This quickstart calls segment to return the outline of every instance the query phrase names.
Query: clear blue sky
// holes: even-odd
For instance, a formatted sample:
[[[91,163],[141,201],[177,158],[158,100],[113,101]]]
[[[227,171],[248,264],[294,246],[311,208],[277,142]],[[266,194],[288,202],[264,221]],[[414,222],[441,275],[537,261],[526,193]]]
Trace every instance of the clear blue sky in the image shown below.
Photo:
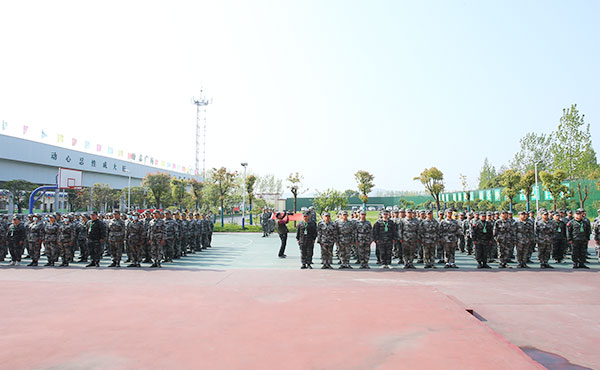
[[[0,5],[0,118],[15,126],[27,124],[84,140],[89,139],[183,164],[193,164],[195,109],[189,99],[202,87],[213,101],[208,110],[207,166],[241,170],[240,161],[249,162],[249,170],[259,174],[273,173],[282,179],[295,170],[304,175],[306,185],[312,190],[355,188],[353,173],[362,168],[374,174],[377,188],[420,191],[421,185],[411,179],[427,167],[436,166],[445,173],[447,189],[460,189],[459,174],[464,173],[474,186],[485,156],[497,167],[508,162],[518,147],[519,138],[529,131],[549,132],[556,128],[562,109],[576,102],[591,126],[595,150],[600,151],[600,27],[600,2],[590,1],[326,1],[203,1],[151,3],[145,2],[14,2]]]

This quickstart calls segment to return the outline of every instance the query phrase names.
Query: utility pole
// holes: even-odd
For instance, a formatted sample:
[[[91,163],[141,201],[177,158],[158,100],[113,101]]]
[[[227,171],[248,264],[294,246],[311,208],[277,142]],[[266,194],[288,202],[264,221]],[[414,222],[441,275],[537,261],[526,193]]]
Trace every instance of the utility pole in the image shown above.
[[[242,212],[242,228],[244,231],[245,227],[245,209],[246,189],[246,171],[248,163],[244,162],[240,164],[244,167],[243,187],[242,191],[243,195]]]
[[[204,181],[205,175],[206,145],[206,106],[212,102],[208,100],[204,97],[203,90],[201,90],[199,100],[193,97],[192,100],[193,104],[196,105],[196,130],[195,153],[195,175],[198,175],[200,172],[200,142],[202,139],[202,176]],[[201,115],[201,106],[202,108],[202,118]]]

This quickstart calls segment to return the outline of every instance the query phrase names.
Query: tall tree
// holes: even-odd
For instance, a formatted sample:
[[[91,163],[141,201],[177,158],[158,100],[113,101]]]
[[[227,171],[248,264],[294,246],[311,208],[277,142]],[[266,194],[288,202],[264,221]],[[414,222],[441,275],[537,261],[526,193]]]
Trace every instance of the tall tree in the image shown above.
[[[375,185],[374,184],[374,176],[368,172],[363,170],[359,170],[354,175],[358,186],[358,190],[360,194],[359,197],[363,204],[363,209],[366,209],[366,205],[368,201],[368,195],[371,191]]]
[[[179,209],[182,209],[183,200],[186,194],[186,188],[188,184],[186,180],[175,178],[171,178],[171,189],[172,197],[176,204]]]
[[[141,186],[135,186],[131,188],[131,197],[130,201],[132,209],[142,208],[145,202],[146,198],[147,189]],[[128,188],[123,188],[121,192],[121,196],[123,199],[127,199],[129,195]]]
[[[309,189],[303,189],[302,184],[303,176],[298,173],[300,172],[295,172],[297,173],[292,173],[288,176],[287,180],[289,183],[289,188],[294,198],[294,212],[298,211],[297,210],[297,199],[298,195],[308,190]]]
[[[254,189],[257,179],[257,177],[256,176],[251,174],[247,176],[246,181],[246,188],[245,190],[247,194],[248,198],[249,205],[249,209],[252,210],[252,208],[253,202],[255,198]]]
[[[443,180],[443,174],[440,170],[433,166],[432,168],[424,170],[419,176],[414,178],[414,180],[419,180],[424,186],[427,192],[432,196],[436,203],[437,208],[438,212],[441,209],[440,204],[440,194],[445,188]]]
[[[336,209],[344,209],[347,205],[347,198],[339,191],[331,189],[328,189],[323,192],[317,192],[316,196],[313,200],[313,204],[317,213],[321,214],[327,211],[332,211]]]
[[[213,168],[209,177],[213,183],[218,194],[220,204],[221,212],[221,227],[224,223],[223,217],[224,217],[225,202],[228,197],[235,186],[235,180],[238,172],[230,172],[224,167],[218,168],[220,169]]]
[[[97,210],[104,211],[112,210],[115,199],[115,194],[108,184],[98,183],[93,185],[92,194],[93,208]]]
[[[359,196],[359,192],[355,190],[350,189],[346,189],[342,194],[347,197],[349,198],[352,197],[357,197]]]
[[[486,157],[483,165],[480,172],[479,179],[479,189],[493,188],[498,186],[498,182],[496,170],[494,166],[490,163],[487,157]]]
[[[201,199],[202,199],[204,183],[199,181],[195,179],[191,179],[190,181],[191,191],[196,210],[198,210]]]
[[[552,195],[553,201],[553,210],[556,211],[557,202],[563,198],[570,198],[572,195],[569,187],[563,184],[567,177],[566,171],[561,170],[557,170],[552,173],[545,171],[543,171],[539,174],[542,180],[544,188]]]
[[[531,196],[533,189],[534,184],[535,186],[535,172],[532,168],[526,172],[526,173],[522,175],[521,180],[519,186],[520,190],[522,190],[525,196],[526,200],[526,208],[528,212],[531,208]]]
[[[10,181],[6,181],[3,186],[5,189],[9,191],[13,201],[13,204],[17,206],[18,213],[21,213],[22,208],[27,208],[30,194],[35,189],[36,185],[28,181],[24,180],[12,180]]]
[[[530,170],[534,170],[536,161],[538,164],[538,171],[549,170],[553,164],[553,155],[552,151],[553,135],[549,134],[530,132],[520,139],[520,149],[514,156],[510,164],[510,167],[522,173],[525,173]]]
[[[572,104],[570,108],[563,109],[563,113],[559,125],[555,134],[556,142],[552,147],[552,152],[554,156],[554,169],[565,171],[567,180],[582,179],[597,166],[597,161],[596,154],[592,146],[590,129],[590,125],[584,123],[584,115],[580,115],[576,104]]]
[[[507,199],[509,203],[510,210],[512,211],[514,203],[514,197],[520,193],[521,187],[521,181],[522,177],[520,173],[512,169],[508,169],[499,176],[499,180],[500,184],[504,187],[501,192]]]
[[[151,191],[155,201],[155,208],[162,208],[162,201],[165,196],[170,192],[170,184],[171,176],[167,173],[158,172],[156,173],[150,173],[145,176],[143,180],[143,186],[149,188]]]

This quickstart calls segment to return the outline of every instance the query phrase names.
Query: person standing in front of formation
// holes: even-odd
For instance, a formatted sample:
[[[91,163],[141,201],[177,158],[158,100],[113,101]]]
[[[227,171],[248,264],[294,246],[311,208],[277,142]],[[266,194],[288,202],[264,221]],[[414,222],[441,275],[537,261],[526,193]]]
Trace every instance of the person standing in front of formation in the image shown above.
[[[314,249],[314,245],[317,234],[317,227],[315,223],[310,221],[310,214],[307,210],[303,215],[303,220],[297,226],[296,238],[301,251],[301,258],[302,264],[301,269],[312,269],[312,258]]]
[[[472,232],[475,251],[475,256],[478,263],[478,269],[487,268],[485,269],[491,268],[488,264],[489,248],[492,248],[493,228],[493,223],[491,220],[491,213],[487,212],[490,216],[490,221],[486,220],[486,212],[480,212],[479,219],[472,224]]]
[[[322,269],[332,269],[333,257],[333,248],[337,240],[338,234],[337,223],[332,221],[331,220],[331,216],[329,212],[324,212],[322,221],[321,219],[317,226],[317,242],[321,247]]]
[[[368,264],[369,262],[371,250],[371,244],[373,241],[373,229],[371,223],[366,218],[366,211],[362,210],[360,213],[359,218],[356,224],[358,246],[357,248],[358,258],[360,265],[360,269],[368,269],[370,268]]]
[[[577,269],[581,268],[585,269],[589,269],[589,267],[585,265],[587,251],[587,247],[591,231],[588,227],[588,224],[583,221],[583,214],[580,209],[575,211],[575,216],[567,225],[567,238],[568,242],[572,247],[572,254],[573,268]]]
[[[13,222],[8,228],[7,232],[6,237],[8,244],[9,251],[11,256],[11,266],[16,266],[20,265],[21,259],[23,253],[23,249],[26,241],[26,231],[23,225],[20,220],[17,216],[13,216]]]
[[[459,237],[462,235],[462,225],[452,217],[453,211],[450,209],[446,211],[447,217],[440,222],[440,238],[442,241],[444,247],[445,263],[445,268],[459,268],[455,263],[455,253],[458,246]]]
[[[106,230],[104,222],[99,218],[97,212],[93,211],[91,214],[91,220],[88,224],[88,250],[90,254],[91,262],[85,267],[99,267],[99,263],[102,258],[103,249],[102,245],[106,237]],[[46,232],[48,231],[48,227],[46,227]],[[44,243],[46,246],[46,241]]]
[[[392,249],[394,240],[397,240],[397,234],[396,223],[389,218],[390,214],[388,210],[384,210],[382,213],[382,218],[377,220],[373,226],[373,238],[375,242],[379,247],[381,259],[382,268],[389,269],[392,262]]]
[[[562,263],[565,254],[567,241],[566,236],[566,225],[561,218],[559,212],[554,212],[553,216],[554,224],[554,232],[553,239],[552,256],[556,263]]]

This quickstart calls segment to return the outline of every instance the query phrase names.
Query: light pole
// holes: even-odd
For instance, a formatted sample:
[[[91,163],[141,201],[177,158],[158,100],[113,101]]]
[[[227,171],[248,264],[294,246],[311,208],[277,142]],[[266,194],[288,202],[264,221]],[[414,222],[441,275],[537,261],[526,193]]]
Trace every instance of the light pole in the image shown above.
[[[243,194],[242,213],[242,228],[244,231],[245,227],[245,210],[246,182],[246,171],[248,163],[244,162],[240,164],[244,167],[243,187],[243,191],[242,189]]]
[[[125,172],[128,173],[128,198],[127,207],[127,211],[130,211],[130,207],[131,189],[131,174],[129,170],[127,169],[125,169]]]

